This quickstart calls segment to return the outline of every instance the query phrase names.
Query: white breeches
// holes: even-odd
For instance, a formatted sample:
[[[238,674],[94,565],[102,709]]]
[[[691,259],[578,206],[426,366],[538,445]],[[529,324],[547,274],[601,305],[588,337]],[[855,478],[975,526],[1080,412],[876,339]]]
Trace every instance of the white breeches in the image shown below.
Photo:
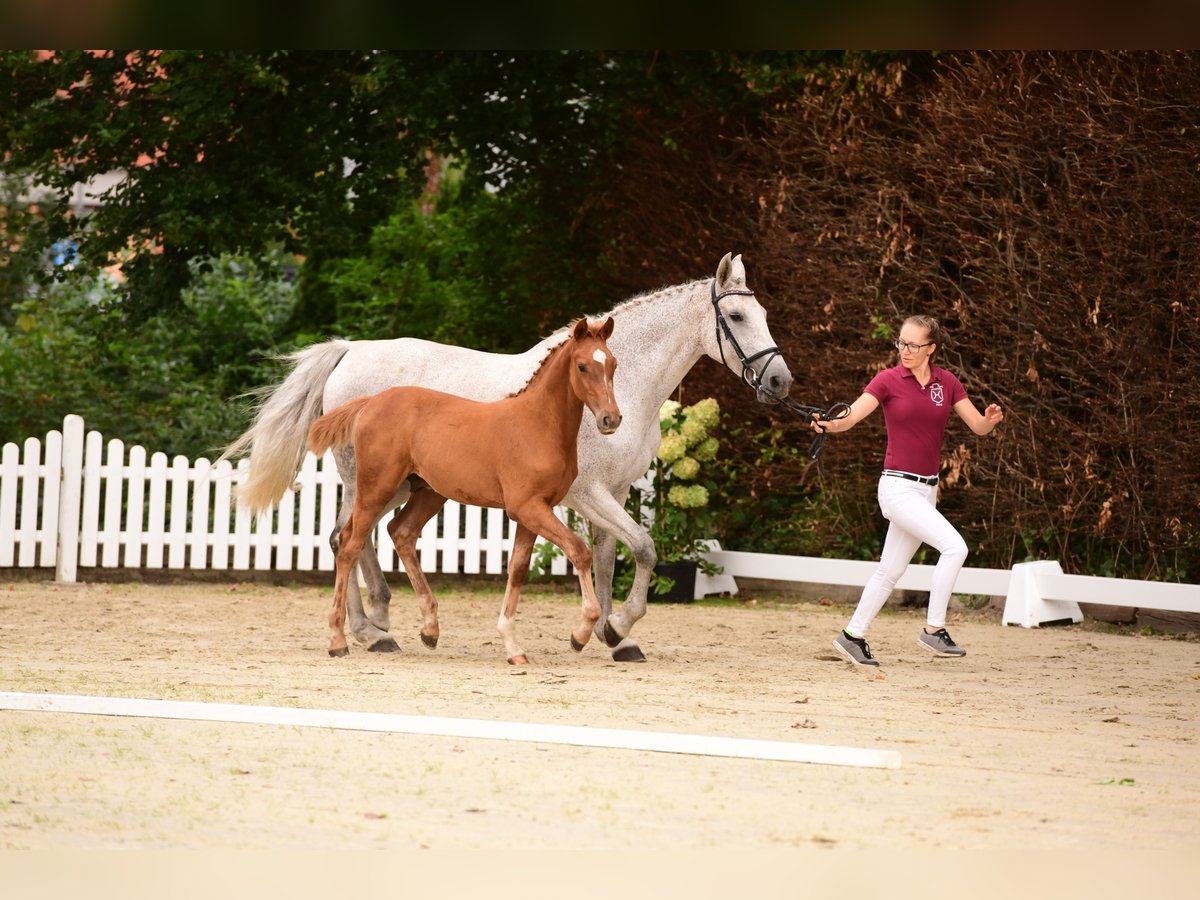
[[[928,485],[892,476],[880,476],[878,498],[881,511],[890,522],[878,567],[864,588],[859,603],[847,629],[854,636],[865,637],[868,628],[889,597],[898,579],[902,576],[919,546],[925,542],[940,553],[932,580],[927,617],[929,627],[942,627],[955,581],[967,557],[968,548],[960,534],[936,508],[937,485]]]

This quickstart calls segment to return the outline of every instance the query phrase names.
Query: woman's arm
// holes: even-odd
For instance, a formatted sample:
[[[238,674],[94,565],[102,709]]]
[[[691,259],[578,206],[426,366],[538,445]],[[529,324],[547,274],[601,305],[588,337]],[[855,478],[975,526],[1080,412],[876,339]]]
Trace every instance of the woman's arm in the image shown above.
[[[990,403],[982,414],[977,410],[969,398],[964,397],[955,404],[953,409],[975,434],[982,436],[989,434],[1004,418],[1003,412],[998,404]]]
[[[841,433],[848,431],[856,424],[877,409],[879,405],[878,399],[871,394],[865,392],[851,404],[849,414],[842,418],[830,420],[814,419],[812,423],[813,430],[818,432]]]

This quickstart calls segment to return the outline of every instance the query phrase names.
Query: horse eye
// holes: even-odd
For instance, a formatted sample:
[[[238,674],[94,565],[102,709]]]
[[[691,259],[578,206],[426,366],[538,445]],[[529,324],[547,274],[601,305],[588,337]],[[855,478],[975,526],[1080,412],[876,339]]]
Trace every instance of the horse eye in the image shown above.
[[[586,364],[580,363],[578,367],[579,372],[583,373],[587,373],[587,368]]]
[[[730,313],[730,319],[735,322],[740,322],[744,320],[744,316],[740,313],[736,312]]]

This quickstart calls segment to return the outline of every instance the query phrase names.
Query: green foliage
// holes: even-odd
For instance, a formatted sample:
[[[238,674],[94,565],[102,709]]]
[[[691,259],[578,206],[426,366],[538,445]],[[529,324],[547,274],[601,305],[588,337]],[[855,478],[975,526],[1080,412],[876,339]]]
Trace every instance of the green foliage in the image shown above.
[[[564,323],[572,316],[562,305],[562,294],[545,286],[546,276],[556,274],[552,256],[543,267],[527,266],[528,246],[513,254],[509,235],[520,231],[519,213],[511,199],[481,189],[473,192],[456,177],[443,181],[436,208],[405,200],[389,219],[374,229],[364,255],[330,262],[319,276],[336,309],[335,331],[347,337],[376,339],[409,336],[500,352],[523,350],[541,338],[545,322]]]
[[[12,324],[14,305],[22,299],[44,265],[44,260],[37,254],[28,252],[26,236],[37,216],[21,199],[30,189],[29,178],[16,173],[5,177],[0,169],[0,324]]]
[[[749,455],[732,455],[728,461],[720,488],[722,514],[718,535],[724,548],[791,555],[861,559],[879,558],[885,525],[874,503],[873,481],[857,478],[853,472],[839,471],[834,476],[846,489],[833,491],[823,478],[814,484],[795,473],[801,473],[809,466],[806,441],[790,442],[786,433],[775,425],[761,428],[746,426],[731,431],[731,444],[750,450]],[[773,478],[765,490],[760,479],[764,472],[785,473]]]
[[[154,315],[136,324],[113,306],[116,290],[112,283],[76,281],[36,293],[16,306],[13,325],[0,327],[0,439],[18,441],[59,427],[68,413],[82,414],[87,426],[109,437],[146,446],[148,450],[191,456],[209,455],[244,428],[245,413],[229,399],[266,379],[267,357],[277,351],[272,338],[294,303],[295,288],[286,275],[286,257],[260,261],[224,257],[207,265],[184,296],[184,308],[172,315]]]
[[[720,423],[720,408],[715,400],[708,398],[685,408],[670,399],[660,409],[661,442],[646,476],[652,485],[650,491],[632,490],[626,504],[627,511],[646,528],[653,541],[660,563],[696,561],[706,573],[714,574],[721,570],[704,559],[707,548],[703,541],[714,536],[718,512],[710,498],[716,499],[719,441],[715,435]]]
[[[49,59],[28,51],[0,51],[0,148],[0,177],[27,176],[52,191],[21,247],[36,258],[46,246],[68,237],[79,243],[79,271],[94,274],[119,259],[128,278],[118,302],[141,314],[176,308],[195,271],[192,261],[230,254],[256,255],[275,245],[306,258],[290,332],[314,334],[341,323],[325,289],[347,278],[370,281],[342,268],[326,278],[328,265],[372,254],[371,232],[426,189],[432,159],[458,158],[471,195],[490,189],[512,203],[479,250],[495,263],[495,243],[543,269],[559,296],[569,297],[605,267],[603,192],[631,142],[649,130],[668,140],[684,108],[699,101],[733,114],[766,107],[766,94],[800,75],[795,62],[811,62],[804,54],[707,52],[209,51],[57,51]],[[70,215],[69,202],[76,183],[115,171],[127,175],[84,220]]]

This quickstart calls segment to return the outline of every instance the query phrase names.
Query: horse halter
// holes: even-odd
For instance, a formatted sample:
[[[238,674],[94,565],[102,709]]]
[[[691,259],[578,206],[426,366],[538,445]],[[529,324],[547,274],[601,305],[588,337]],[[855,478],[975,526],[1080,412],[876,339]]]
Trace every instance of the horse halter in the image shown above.
[[[828,421],[845,417],[850,411],[849,405],[841,402],[835,403],[827,409],[802,404],[789,397],[779,397],[763,385],[762,378],[752,367],[752,363],[765,356],[769,357],[761,367],[764,374],[775,358],[783,355],[778,346],[766,348],[748,358],[737,341],[719,306],[719,300],[731,295],[754,296],[754,292],[747,289],[728,289],[717,294],[715,278],[711,284],[712,304],[715,312],[717,341],[722,363],[726,365],[722,332],[732,347],[742,366],[741,376],[744,383],[797,413],[807,420],[818,418]],[[815,436],[808,453],[810,459],[817,460],[823,448],[826,432],[820,432]]]
[[[774,392],[764,386],[761,376],[753,369],[752,364],[764,356],[769,357],[761,367],[764,374],[775,358],[783,356],[781,349],[775,346],[764,349],[748,357],[738,343],[719,306],[719,300],[731,295],[754,296],[754,292],[747,289],[727,289],[718,294],[716,290],[716,279],[710,284],[713,309],[715,314],[716,336],[722,364],[727,366],[722,338],[722,333],[731,346],[742,366],[741,378],[744,383],[769,397],[776,403],[784,398],[777,397]]]

